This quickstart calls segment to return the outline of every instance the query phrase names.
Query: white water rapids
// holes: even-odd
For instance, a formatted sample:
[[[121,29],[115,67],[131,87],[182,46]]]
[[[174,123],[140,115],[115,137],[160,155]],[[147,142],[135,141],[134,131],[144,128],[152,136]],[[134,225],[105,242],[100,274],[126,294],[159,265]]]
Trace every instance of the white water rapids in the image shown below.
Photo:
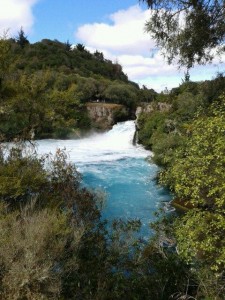
[[[66,140],[57,140],[49,139],[37,141],[38,146],[37,147],[39,154],[54,153],[57,148],[64,149],[64,147],[69,155],[70,160],[78,166],[89,164],[99,163],[103,161],[112,161],[119,160],[125,158],[145,158],[151,154],[150,151],[145,150],[142,146],[137,146],[133,145],[133,139],[135,131],[135,125],[134,121],[127,121],[116,125],[109,131],[104,133],[94,134],[88,137],[82,139]]]

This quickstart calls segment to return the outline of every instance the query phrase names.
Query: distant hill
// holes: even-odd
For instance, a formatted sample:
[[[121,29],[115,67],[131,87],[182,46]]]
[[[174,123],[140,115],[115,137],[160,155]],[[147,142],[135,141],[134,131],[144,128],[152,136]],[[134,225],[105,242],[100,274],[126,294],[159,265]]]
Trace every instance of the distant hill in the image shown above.
[[[28,43],[22,48],[15,40],[11,40],[13,52],[17,59],[16,67],[21,70],[32,71],[49,68],[63,72],[74,73],[84,77],[90,77],[94,75],[99,75],[111,80],[120,80],[127,83],[128,81],[127,75],[123,73],[121,65],[118,64],[104,58],[103,53],[96,50],[93,54],[86,49],[84,45],[80,44],[73,46],[68,42],[62,43],[56,40],[43,39],[42,41],[32,44]]]

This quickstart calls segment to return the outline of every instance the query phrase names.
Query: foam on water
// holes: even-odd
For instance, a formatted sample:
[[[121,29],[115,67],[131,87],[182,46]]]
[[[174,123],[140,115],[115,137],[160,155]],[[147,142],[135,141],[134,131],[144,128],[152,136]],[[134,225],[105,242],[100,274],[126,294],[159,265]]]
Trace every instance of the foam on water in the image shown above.
[[[132,142],[135,130],[135,125],[134,121],[127,121],[116,125],[109,131],[105,133],[99,134],[95,134],[89,137],[81,139],[71,140],[54,140],[50,139],[38,141],[38,154],[45,154],[50,152],[54,154],[57,148],[65,148],[72,162],[76,163],[76,165],[80,167],[87,164],[99,163],[103,161],[113,161],[123,159],[128,157],[139,158],[145,158],[149,155],[151,155],[151,153],[140,146],[134,146]]]
[[[145,150],[142,146],[133,145],[133,140],[135,129],[135,125],[134,121],[128,121],[115,125],[110,131],[100,134],[95,134],[86,138],[74,140],[44,140],[38,141],[38,154],[55,153],[57,148],[65,149],[69,155],[70,161],[74,163],[82,174],[84,184],[89,187],[103,190],[107,196],[106,206],[103,211],[103,217],[111,221],[115,218],[129,219],[130,218],[137,218],[141,220],[143,225],[141,232],[145,237],[150,235],[148,223],[154,219],[154,212],[157,210],[160,203],[168,203],[170,196],[167,191],[157,185],[154,179],[158,170],[157,166],[146,161],[147,157],[153,154],[149,151]]]

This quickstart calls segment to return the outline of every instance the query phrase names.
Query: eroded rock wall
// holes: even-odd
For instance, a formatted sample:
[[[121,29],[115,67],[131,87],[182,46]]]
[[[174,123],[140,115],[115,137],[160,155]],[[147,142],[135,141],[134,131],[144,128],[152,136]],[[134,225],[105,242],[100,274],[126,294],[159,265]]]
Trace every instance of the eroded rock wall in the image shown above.
[[[137,107],[136,112],[136,117],[138,120],[138,116],[142,113],[150,113],[154,111],[158,111],[165,112],[169,111],[171,108],[171,104],[170,104],[163,102],[154,102],[150,103],[141,103],[141,105]]]
[[[99,129],[108,129],[112,127],[116,122],[121,120],[127,116],[128,116],[128,114],[127,110],[124,105],[109,103],[105,103],[91,102],[86,104],[88,113],[90,118],[92,122],[93,127],[95,127]]]

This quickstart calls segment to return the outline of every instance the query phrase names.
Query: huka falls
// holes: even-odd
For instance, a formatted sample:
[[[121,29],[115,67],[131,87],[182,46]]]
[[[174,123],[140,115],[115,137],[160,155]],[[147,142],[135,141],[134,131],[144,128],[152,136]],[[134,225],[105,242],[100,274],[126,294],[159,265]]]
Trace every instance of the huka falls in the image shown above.
[[[171,197],[167,190],[156,184],[156,178],[158,167],[154,164],[150,162],[151,152],[146,150],[140,145],[135,145],[133,142],[135,131],[135,121],[127,121],[115,124],[112,129],[107,132],[101,133],[97,133],[85,138],[65,140],[47,139],[37,141],[38,154],[55,153],[57,149],[64,149],[68,154],[70,162],[74,163],[78,171],[83,175],[83,182],[87,187],[96,189],[103,192],[106,199],[103,211],[103,217],[109,221],[116,219],[121,219],[125,220],[134,219],[138,219],[142,222],[141,233],[145,239],[150,235],[149,223],[154,220],[154,214],[160,206],[166,211],[171,211],[170,202]]]
[[[179,0],[106,1],[0,0],[0,300],[225,300],[225,21],[225,0]]]

